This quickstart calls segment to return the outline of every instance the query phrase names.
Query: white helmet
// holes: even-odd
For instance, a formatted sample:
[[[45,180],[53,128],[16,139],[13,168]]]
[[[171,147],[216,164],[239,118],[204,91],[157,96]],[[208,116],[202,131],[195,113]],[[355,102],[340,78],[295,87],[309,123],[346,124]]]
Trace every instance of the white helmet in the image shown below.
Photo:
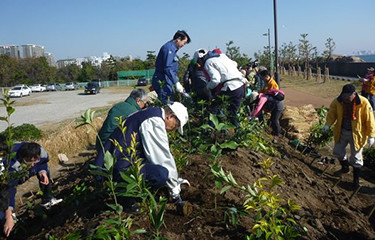
[[[194,54],[193,58],[196,62],[199,58],[202,58],[206,55],[208,51],[205,49],[201,48],[197,50],[196,51]]]

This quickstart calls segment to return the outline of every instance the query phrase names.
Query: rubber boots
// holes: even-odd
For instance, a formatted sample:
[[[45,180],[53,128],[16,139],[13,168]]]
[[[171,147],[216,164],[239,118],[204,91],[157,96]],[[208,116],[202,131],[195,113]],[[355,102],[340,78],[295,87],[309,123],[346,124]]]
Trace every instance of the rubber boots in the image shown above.
[[[359,183],[359,179],[361,172],[361,168],[355,168],[354,166],[353,175],[353,184],[356,189],[360,184]]]
[[[341,169],[335,172],[334,173],[335,176],[341,176],[343,174],[349,173],[350,171],[349,166],[349,162],[346,160],[340,160],[341,168]]]

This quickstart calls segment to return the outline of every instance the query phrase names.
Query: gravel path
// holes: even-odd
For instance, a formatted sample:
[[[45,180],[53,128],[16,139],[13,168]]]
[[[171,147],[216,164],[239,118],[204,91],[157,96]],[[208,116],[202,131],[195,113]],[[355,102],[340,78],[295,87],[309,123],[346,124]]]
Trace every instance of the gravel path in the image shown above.
[[[79,117],[83,112],[89,108],[107,106],[126,99],[129,91],[124,89],[123,92],[119,91],[114,93],[111,89],[103,88],[99,94],[93,95],[84,95],[83,90],[67,91],[52,92],[34,93],[26,97],[14,99],[19,105],[32,104],[28,106],[15,106],[16,111],[11,115],[11,122],[16,126],[26,123],[30,123],[39,126],[49,123],[56,122]],[[4,121],[0,121],[0,132],[8,127]],[[0,110],[0,116],[5,116],[6,114],[5,107],[1,105]]]

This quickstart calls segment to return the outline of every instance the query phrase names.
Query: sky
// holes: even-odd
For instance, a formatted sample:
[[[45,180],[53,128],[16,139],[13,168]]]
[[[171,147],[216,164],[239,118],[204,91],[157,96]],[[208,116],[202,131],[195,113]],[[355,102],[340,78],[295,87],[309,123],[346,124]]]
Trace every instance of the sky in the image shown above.
[[[104,52],[121,57],[130,55],[134,58],[146,59],[147,51],[153,51],[157,54],[161,46],[172,38],[176,30],[186,30],[193,41],[179,51],[178,56],[187,53],[191,56],[199,48],[211,49],[216,48],[226,49],[226,43],[233,41],[235,46],[240,47],[240,52],[253,58],[255,52],[262,51],[264,46],[268,46],[268,37],[262,35],[270,29],[271,47],[274,47],[274,13],[273,0],[192,0],[186,1],[164,0],[5,0],[0,0],[0,45],[13,45],[34,44],[44,46],[46,52],[52,53],[56,60],[93,56],[102,56]],[[375,23],[374,18],[375,0],[276,0],[278,43],[279,48],[283,43],[299,44],[300,34],[307,33],[307,38],[313,46],[317,47],[319,54],[326,50],[325,44],[328,38],[332,38],[336,45],[334,54],[351,55],[358,51],[365,50],[375,51]]]

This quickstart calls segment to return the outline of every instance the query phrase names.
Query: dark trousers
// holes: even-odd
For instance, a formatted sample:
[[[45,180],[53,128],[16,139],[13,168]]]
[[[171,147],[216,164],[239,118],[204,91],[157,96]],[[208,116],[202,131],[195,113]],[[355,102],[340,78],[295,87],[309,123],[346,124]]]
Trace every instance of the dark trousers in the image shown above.
[[[241,87],[232,91],[228,88],[227,90],[220,93],[220,95],[227,95],[229,98],[229,105],[228,109],[230,122],[238,128],[239,124],[237,120],[237,113],[241,105],[241,101],[245,96],[245,87],[243,84]],[[222,103],[219,98],[216,98],[211,107],[210,112],[216,115],[217,115],[219,111],[219,106],[223,104]]]
[[[276,105],[274,106],[272,111],[271,112],[271,116],[270,120],[272,131],[272,135],[276,136],[280,136],[281,133],[280,120],[283,110],[284,106],[283,101],[277,101]],[[258,116],[259,121],[261,122],[265,121],[264,120],[263,110]]]
[[[42,200],[47,201],[49,201],[52,197],[53,199],[52,190],[52,181],[50,176],[50,172],[48,168],[47,173],[47,175],[49,180],[49,184],[48,185],[44,185],[40,183],[42,180],[39,175],[39,174],[36,175],[39,181],[39,184],[40,189],[43,193]]]

